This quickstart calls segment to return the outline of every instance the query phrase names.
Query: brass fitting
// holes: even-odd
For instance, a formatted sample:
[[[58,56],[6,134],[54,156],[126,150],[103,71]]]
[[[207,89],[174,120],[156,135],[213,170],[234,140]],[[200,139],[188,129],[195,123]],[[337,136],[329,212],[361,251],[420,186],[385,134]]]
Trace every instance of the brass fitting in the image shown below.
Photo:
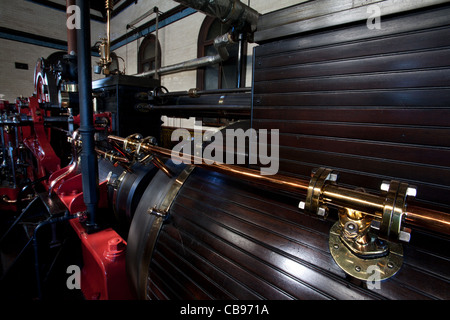
[[[403,249],[397,240],[409,241],[409,233],[402,226],[404,216],[406,212],[406,201],[408,196],[415,196],[416,192],[415,188],[397,181],[383,182],[381,188],[385,193],[380,196],[369,194],[362,191],[339,187],[337,183],[338,175],[330,169],[320,168],[313,171],[307,193],[306,201],[301,203],[299,207],[311,214],[326,218],[331,207],[338,210],[339,221],[335,223],[330,232],[330,251],[337,264],[347,273],[359,279],[366,280],[371,275],[361,271],[363,266],[367,267],[371,265],[388,266],[383,272],[383,279],[389,278],[399,270],[402,264]],[[359,266],[358,271],[354,271],[355,265]]]

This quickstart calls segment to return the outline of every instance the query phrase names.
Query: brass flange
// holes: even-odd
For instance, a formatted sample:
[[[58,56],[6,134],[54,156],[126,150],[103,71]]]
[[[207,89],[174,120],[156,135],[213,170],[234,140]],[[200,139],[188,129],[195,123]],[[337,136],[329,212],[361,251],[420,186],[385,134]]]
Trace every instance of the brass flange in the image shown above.
[[[409,241],[409,233],[402,226],[404,214],[406,210],[406,201],[408,196],[414,196],[416,192],[415,188],[397,181],[383,182],[381,189],[386,193],[380,196],[373,195],[360,191],[337,186],[338,174],[327,168],[314,169],[308,188],[306,200],[300,203],[300,208],[313,215],[326,218],[331,207],[337,209],[339,213],[339,221],[331,228],[329,244],[331,254],[338,265],[348,274],[358,279],[367,280],[372,276],[374,271],[379,272],[378,279],[383,280],[393,276],[401,268],[403,253],[402,245],[397,242],[398,240]]]

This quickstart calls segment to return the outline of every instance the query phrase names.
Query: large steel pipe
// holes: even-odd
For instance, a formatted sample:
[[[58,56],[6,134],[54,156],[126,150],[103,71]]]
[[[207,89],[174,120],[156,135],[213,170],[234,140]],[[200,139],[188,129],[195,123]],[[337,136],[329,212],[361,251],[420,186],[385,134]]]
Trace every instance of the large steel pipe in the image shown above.
[[[219,54],[213,56],[207,56],[187,61],[181,63],[160,68],[157,71],[159,75],[165,75],[173,73],[191,70],[211,65],[216,64],[223,61],[223,60]],[[142,73],[135,75],[138,77],[150,77],[156,75],[156,70],[152,70]]]

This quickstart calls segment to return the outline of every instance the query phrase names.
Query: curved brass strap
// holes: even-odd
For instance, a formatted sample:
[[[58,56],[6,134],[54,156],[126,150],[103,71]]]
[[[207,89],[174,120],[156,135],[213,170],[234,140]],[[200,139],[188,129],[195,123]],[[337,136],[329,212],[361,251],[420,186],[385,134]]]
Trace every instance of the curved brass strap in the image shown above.
[[[146,254],[149,258],[149,262],[148,266],[150,266],[157,240],[162,227],[164,222],[168,217],[170,208],[172,204],[179,192],[181,188],[187,179],[195,168],[194,166],[187,166],[179,175],[174,181],[172,185],[159,205],[149,208],[147,212],[149,214],[155,216],[149,232],[149,236],[147,240]],[[147,295],[147,285],[143,289],[144,293],[142,298],[145,298]]]

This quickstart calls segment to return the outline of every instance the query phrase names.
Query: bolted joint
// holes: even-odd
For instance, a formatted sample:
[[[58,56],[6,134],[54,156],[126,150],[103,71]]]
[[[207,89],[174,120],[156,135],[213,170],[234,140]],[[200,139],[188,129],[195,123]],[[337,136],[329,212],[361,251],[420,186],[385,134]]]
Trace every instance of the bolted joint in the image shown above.
[[[300,208],[298,209],[304,210],[306,205],[307,204],[303,201],[300,202],[298,207]]]
[[[398,240],[404,242],[409,243],[411,239],[411,229],[406,228],[402,228],[402,229],[399,233]]]
[[[319,216],[324,219],[328,216],[329,209],[324,203],[322,196],[323,190],[326,185],[331,184],[336,184],[338,178],[338,174],[331,169],[325,168],[320,168],[312,170],[312,177],[310,181],[306,198],[305,202],[300,202],[299,208],[304,210],[308,213]]]
[[[168,217],[168,212],[166,210],[162,210],[158,209],[155,207],[152,208],[148,210],[148,214],[153,215],[157,217],[164,218],[164,219]]]
[[[381,190],[386,192],[385,197],[381,222],[379,232],[382,239],[388,240],[410,242],[410,233],[407,229],[403,228],[404,215],[406,211],[406,203],[408,197],[415,197],[417,193],[416,187],[407,185],[409,184],[393,180],[390,182],[383,182],[381,186]]]
[[[317,215],[320,217],[325,219],[328,215],[328,208],[326,207],[319,207],[317,211]]]

